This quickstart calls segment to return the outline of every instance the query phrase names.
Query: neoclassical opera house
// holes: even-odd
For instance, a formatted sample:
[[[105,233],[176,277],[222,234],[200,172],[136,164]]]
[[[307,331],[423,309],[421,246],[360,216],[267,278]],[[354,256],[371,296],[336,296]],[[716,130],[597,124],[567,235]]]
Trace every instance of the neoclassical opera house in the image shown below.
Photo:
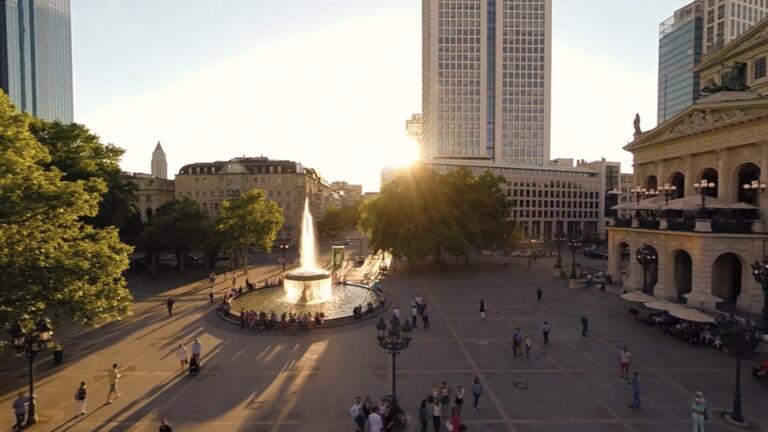
[[[766,61],[768,54],[768,20],[764,20],[720,50],[708,55],[695,70],[700,76],[702,95],[694,105],[651,130],[636,133],[634,139],[624,148],[633,154],[636,186],[630,191],[631,203],[617,206],[617,216],[608,226],[609,272],[622,278],[625,289],[642,289],[658,298],[702,303],[704,307],[729,311],[738,310],[758,313],[763,309],[764,297],[761,286],[752,276],[752,263],[763,260],[768,252],[766,215],[768,193],[764,193],[768,170],[768,79]]]

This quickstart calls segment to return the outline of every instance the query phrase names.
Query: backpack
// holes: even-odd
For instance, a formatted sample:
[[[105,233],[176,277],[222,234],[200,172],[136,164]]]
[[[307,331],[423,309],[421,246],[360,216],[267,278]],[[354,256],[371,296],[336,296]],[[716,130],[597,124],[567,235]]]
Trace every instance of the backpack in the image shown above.
[[[80,401],[85,400],[86,400],[87,396],[87,390],[84,388],[79,388],[77,391],[76,395],[76,399]]]

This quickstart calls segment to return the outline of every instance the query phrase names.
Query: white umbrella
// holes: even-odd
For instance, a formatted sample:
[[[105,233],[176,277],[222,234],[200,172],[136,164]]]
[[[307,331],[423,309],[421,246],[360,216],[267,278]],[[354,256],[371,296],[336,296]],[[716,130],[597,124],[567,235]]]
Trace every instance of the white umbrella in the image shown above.
[[[642,303],[653,302],[656,300],[654,297],[647,294],[641,291],[633,291],[620,295],[623,299],[631,302],[635,302]]]
[[[683,295],[689,302],[696,302],[700,303],[700,308],[702,311],[704,307],[704,303],[718,303],[724,301],[724,299],[720,297],[704,292],[691,292]]]
[[[674,303],[664,300],[655,301],[646,303],[643,304],[648,308],[666,311],[670,311],[680,309],[685,309],[684,305]]]
[[[709,315],[699,311],[691,309],[674,309],[669,311],[670,315],[687,321],[703,323],[715,323],[715,319]]]

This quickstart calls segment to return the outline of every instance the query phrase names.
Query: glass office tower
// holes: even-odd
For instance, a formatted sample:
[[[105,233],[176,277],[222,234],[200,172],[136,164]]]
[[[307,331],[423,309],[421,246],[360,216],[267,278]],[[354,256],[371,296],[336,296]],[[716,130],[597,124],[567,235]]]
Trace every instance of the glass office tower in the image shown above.
[[[73,99],[70,0],[0,0],[0,86],[9,96],[12,102],[21,110],[46,120],[56,120],[68,123],[73,122]]]

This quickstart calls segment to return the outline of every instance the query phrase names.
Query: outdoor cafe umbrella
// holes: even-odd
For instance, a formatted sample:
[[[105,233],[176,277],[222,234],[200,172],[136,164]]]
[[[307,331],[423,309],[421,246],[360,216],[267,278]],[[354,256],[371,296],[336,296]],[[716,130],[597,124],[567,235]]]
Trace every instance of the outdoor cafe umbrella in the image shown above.
[[[642,303],[653,302],[656,300],[654,297],[647,294],[641,291],[633,291],[620,295],[625,300],[632,302]]]
[[[692,309],[685,308],[681,309],[674,309],[669,311],[670,315],[686,321],[696,322],[701,323],[715,323],[715,319],[709,315],[699,311]]]
[[[692,292],[682,295],[690,302],[700,302],[700,309],[703,310],[704,303],[718,303],[724,301],[724,299],[720,297],[704,292]]]
[[[638,202],[640,203],[635,202],[620,204],[611,207],[611,209],[622,210],[655,210],[659,209],[663,206],[664,202],[664,198],[659,198],[659,196],[654,196],[656,197],[645,199]]]
[[[644,303],[645,306],[649,308],[654,309],[665,311],[670,311],[678,309],[685,309],[684,305],[674,303],[664,300],[655,301]]]
[[[697,195],[693,195],[682,198],[671,200],[667,204],[662,206],[662,209],[667,210],[690,211],[701,208],[701,198]],[[750,204],[741,202],[735,203],[728,203],[719,199],[711,197],[707,197],[705,204],[708,209],[715,209],[753,210],[759,208]]]

